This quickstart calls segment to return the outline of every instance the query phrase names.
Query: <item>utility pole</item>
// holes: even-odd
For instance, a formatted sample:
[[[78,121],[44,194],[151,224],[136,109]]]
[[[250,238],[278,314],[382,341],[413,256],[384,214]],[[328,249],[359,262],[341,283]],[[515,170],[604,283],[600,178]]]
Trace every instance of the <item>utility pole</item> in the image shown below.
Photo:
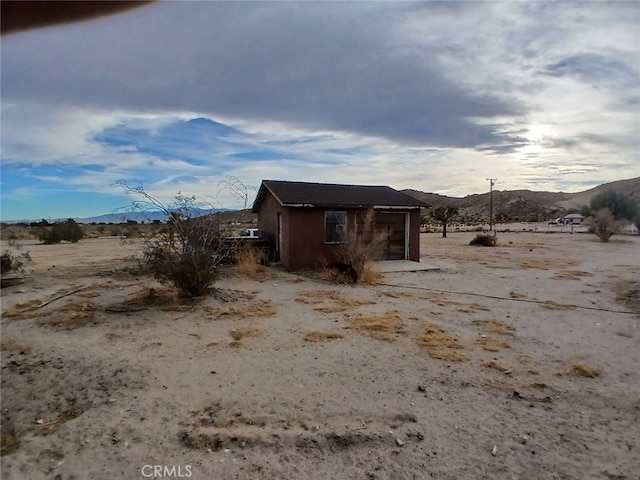
[[[489,215],[490,232],[492,232],[493,230],[493,188],[494,184],[497,179],[498,178],[487,178],[486,180],[490,182],[490,217]],[[495,232],[494,231],[494,236],[495,236]]]

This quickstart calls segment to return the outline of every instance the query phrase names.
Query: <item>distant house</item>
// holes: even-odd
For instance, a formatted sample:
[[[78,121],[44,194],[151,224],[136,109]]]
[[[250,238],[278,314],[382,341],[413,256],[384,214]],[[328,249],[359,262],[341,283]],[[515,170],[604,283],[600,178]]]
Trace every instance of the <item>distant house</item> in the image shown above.
[[[582,224],[583,221],[585,217],[583,215],[576,213],[572,213],[562,217],[562,222],[566,225],[577,225]]]
[[[252,208],[253,212],[258,214],[258,227],[263,236],[268,236],[273,259],[281,262],[287,270],[292,270],[321,267],[323,263],[337,260],[338,248],[342,239],[342,232],[356,221],[356,216],[371,208],[375,210],[376,229],[387,233],[387,242],[384,253],[384,260],[404,259],[420,261],[420,207],[427,207],[423,202],[387,186],[349,185],[263,180]]]

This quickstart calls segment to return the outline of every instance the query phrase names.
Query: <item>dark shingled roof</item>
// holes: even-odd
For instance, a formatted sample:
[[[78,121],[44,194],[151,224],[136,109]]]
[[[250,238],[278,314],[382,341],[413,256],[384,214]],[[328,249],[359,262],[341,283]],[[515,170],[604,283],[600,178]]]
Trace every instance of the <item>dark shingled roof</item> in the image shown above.
[[[403,208],[416,208],[428,206],[421,201],[387,186],[350,185],[283,181],[271,180],[263,180],[255,201],[253,205],[253,212],[257,212],[266,192],[270,191],[283,206],[349,208],[388,207]]]

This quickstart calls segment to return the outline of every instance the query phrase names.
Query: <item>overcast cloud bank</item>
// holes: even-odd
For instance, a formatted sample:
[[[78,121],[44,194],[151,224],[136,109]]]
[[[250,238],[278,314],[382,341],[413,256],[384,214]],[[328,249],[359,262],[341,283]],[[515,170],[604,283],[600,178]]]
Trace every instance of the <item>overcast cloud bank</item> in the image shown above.
[[[126,204],[123,192],[111,186],[118,180],[143,183],[149,192],[168,202],[178,191],[208,198],[218,197],[219,182],[231,174],[255,189],[263,178],[335,182],[383,184],[459,196],[488,190],[487,176],[499,179],[495,188],[576,191],[601,183],[640,175],[640,5],[636,2],[323,2],[162,2],[117,15],[91,21],[7,35],[2,41],[2,219],[94,215]],[[223,195],[215,200],[229,207],[237,206],[237,200]]]

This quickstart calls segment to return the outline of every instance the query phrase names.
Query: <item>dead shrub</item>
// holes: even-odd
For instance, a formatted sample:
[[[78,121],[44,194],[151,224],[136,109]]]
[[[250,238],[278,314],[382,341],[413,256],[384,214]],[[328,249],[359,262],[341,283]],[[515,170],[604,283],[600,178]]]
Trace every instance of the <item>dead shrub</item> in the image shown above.
[[[470,245],[477,246],[482,246],[493,247],[497,245],[497,237],[490,234],[478,233],[475,238],[470,241]]]
[[[350,327],[354,329],[361,330],[368,332],[370,336],[377,339],[392,342],[395,338],[395,334],[399,332],[403,325],[403,321],[396,310],[392,310],[383,315],[359,315],[349,318]]]
[[[608,242],[611,236],[612,236],[620,231],[623,225],[621,221],[616,219],[612,212],[607,208],[602,208],[596,212],[595,216],[591,220],[593,231],[602,242]]]
[[[384,250],[387,240],[387,233],[376,229],[375,220],[375,212],[372,207],[361,214],[356,216],[355,226],[345,229],[338,250],[338,255],[341,261],[355,269],[358,283],[373,283],[378,282],[382,274],[372,271],[371,264],[383,258]]]
[[[142,186],[132,187],[121,181],[120,186],[124,188],[125,192],[143,198],[132,203],[131,210],[161,210],[168,218],[167,224],[144,237],[142,252],[141,267],[150,273],[161,283],[172,283],[182,297],[198,297],[207,294],[217,277],[219,265],[229,260],[236,243],[228,239],[232,233],[231,227],[222,221],[218,215],[212,214],[192,218],[192,213],[196,207],[197,197],[177,194],[175,205],[168,207],[145,191]]]
[[[266,269],[262,264],[264,263],[264,252],[250,245],[245,245],[237,250],[235,254],[235,258],[238,273],[241,277],[253,280],[265,280],[273,278],[273,274]]]

